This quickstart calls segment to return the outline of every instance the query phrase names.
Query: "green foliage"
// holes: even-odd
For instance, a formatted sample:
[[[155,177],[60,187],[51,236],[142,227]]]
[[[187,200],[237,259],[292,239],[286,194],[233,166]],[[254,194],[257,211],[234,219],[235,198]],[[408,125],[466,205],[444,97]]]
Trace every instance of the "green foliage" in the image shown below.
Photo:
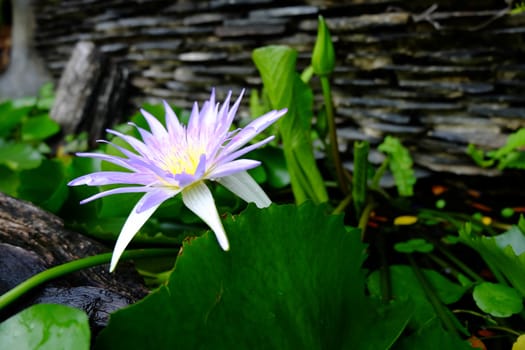
[[[506,144],[500,148],[486,153],[472,144],[468,145],[467,152],[478,165],[485,168],[495,166],[500,170],[508,168],[525,169],[525,128],[523,128],[508,136]]]
[[[394,307],[380,307],[364,296],[364,278],[361,269],[365,248],[355,230],[347,232],[340,216],[327,216],[324,208],[305,203],[299,207],[292,205],[281,206],[273,205],[262,211],[251,206],[241,215],[227,219],[224,223],[232,248],[226,253],[218,247],[212,234],[208,233],[185,244],[168,282],[142,301],[112,315],[109,325],[97,339],[96,349],[143,349],[151,347],[159,348],[270,349],[387,349],[397,339],[407,322],[406,306],[398,304]]]
[[[288,108],[288,113],[278,122],[282,139],[285,157],[296,202],[301,203],[308,199],[318,203],[327,202],[328,196],[315,160],[310,136],[311,130],[311,122],[313,115],[313,95],[311,90],[300,78],[296,70],[297,51],[283,46],[269,46],[254,50],[252,57],[261,75],[264,85],[264,91],[273,109]]]
[[[432,306],[411,267],[403,265],[391,265],[389,269],[392,283],[392,295],[395,300],[407,300],[410,304],[414,306],[411,320],[408,326],[413,330],[421,330],[430,322],[436,319],[436,315]],[[466,292],[467,288],[458,284],[454,283],[434,270],[424,269],[423,274],[432,286],[432,287],[440,301],[445,304],[450,304],[458,301]],[[381,296],[380,276],[379,271],[375,271],[368,277],[368,287],[372,296],[379,297]]]
[[[525,2],[521,2],[519,3],[515,3],[513,8],[511,9],[510,13],[511,15],[515,15],[522,14],[524,11],[525,13]]]
[[[391,136],[386,136],[383,142],[378,146],[378,150],[387,154],[390,169],[394,177],[398,192],[400,196],[413,196],[413,187],[416,182],[416,180],[413,169],[413,162],[409,152],[401,143],[399,139]]]
[[[37,168],[25,170],[20,173],[20,184],[17,191],[19,197],[32,202],[49,211],[54,212],[58,212],[62,205],[65,201],[69,193],[67,185],[68,179],[66,172],[67,168],[64,163],[57,160],[50,160],[44,159],[41,164]]]
[[[0,191],[10,195],[24,198],[32,201],[38,198],[35,203],[55,212],[59,209],[67,194],[67,190],[58,186],[65,186],[64,179],[64,167],[58,164],[53,168],[44,163],[50,150],[45,141],[50,137],[59,132],[59,125],[49,117],[49,112],[53,99],[53,88],[52,84],[46,84],[41,89],[38,97],[9,100],[0,103]]]
[[[90,347],[90,332],[88,318],[84,312],[77,309],[62,305],[46,304],[37,304],[26,309],[5,321],[0,324],[0,343],[3,349],[30,350],[52,350],[63,349],[88,350]]]
[[[30,169],[38,167],[44,157],[39,151],[32,146],[28,144],[9,142],[0,139],[0,164],[5,166],[14,172],[26,169]]]
[[[432,244],[423,239],[417,238],[415,239],[411,239],[405,242],[399,242],[394,245],[395,250],[401,253],[415,253],[413,252],[427,253],[431,252],[434,248]]]
[[[473,350],[472,346],[466,341],[462,340],[455,335],[444,331],[443,329],[436,319],[428,322],[415,332],[401,338],[392,348],[392,350],[413,350],[417,349],[434,350],[452,349],[457,350]]]
[[[509,230],[504,233],[491,237],[481,236],[473,232],[471,223],[467,223],[459,232],[461,242],[468,245],[478,252],[487,263],[495,272],[504,276],[516,290],[520,293],[522,297],[525,297],[525,280],[523,277],[525,274],[525,236],[522,230],[518,226],[514,226]]]
[[[520,312],[523,310],[523,298],[515,289],[503,284],[484,282],[475,286],[473,292],[473,297],[476,304],[481,310],[495,317],[507,317]]]

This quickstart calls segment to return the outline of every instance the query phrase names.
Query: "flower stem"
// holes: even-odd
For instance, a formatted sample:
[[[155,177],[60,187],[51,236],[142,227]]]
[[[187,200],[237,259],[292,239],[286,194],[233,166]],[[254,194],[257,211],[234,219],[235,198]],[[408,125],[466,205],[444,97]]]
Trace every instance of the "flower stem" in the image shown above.
[[[328,76],[321,76],[320,79],[321,83],[326,113],[328,124],[330,145],[331,151],[331,157],[335,168],[337,181],[340,188],[343,193],[346,194],[349,192],[344,171],[340,157],[338,145],[337,135],[332,101],[331,90],[330,84]]]
[[[87,268],[109,263],[112,253],[105,253],[97,255],[83,258],[52,267],[33,276],[26,280],[7,292],[0,296],[0,310],[1,310],[32,289],[42,284],[51,280],[65,275],[74,272]],[[123,253],[121,259],[129,259],[164,256],[177,256],[179,249],[161,248],[157,249],[148,249],[130,250]]]

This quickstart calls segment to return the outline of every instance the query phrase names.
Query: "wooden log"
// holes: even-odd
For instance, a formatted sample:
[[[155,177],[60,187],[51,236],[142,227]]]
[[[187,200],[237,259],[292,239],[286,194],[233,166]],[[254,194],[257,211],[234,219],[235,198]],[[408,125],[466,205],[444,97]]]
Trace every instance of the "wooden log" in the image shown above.
[[[126,96],[128,75],[127,70],[122,68],[113,62],[91,42],[78,42],[74,49],[60,80],[56,93],[56,98],[50,115],[61,125],[63,133],[67,135],[83,131],[87,131],[89,135],[89,140],[92,145],[96,140],[102,137],[106,127],[117,120],[122,115],[123,105]]]
[[[47,268],[80,258],[108,252],[109,248],[95,240],[65,228],[61,219],[27,202],[0,193],[0,295],[29,277]],[[107,317],[100,323],[100,310],[113,310],[135,301],[145,296],[147,291],[140,277],[130,263],[121,263],[116,273],[108,273],[108,265],[98,266],[80,271],[47,285],[44,289],[24,299],[14,307],[0,314],[0,319],[4,318],[26,306],[35,302],[57,302],[84,308],[94,322],[100,326],[107,322]]]

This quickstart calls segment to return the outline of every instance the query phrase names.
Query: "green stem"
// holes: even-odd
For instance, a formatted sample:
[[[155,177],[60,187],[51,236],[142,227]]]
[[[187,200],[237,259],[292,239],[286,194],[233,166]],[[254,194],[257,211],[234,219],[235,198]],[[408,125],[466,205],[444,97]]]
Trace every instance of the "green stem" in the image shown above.
[[[376,204],[373,200],[370,199],[363,210],[361,215],[359,219],[358,226],[361,230],[361,238],[364,242],[366,230],[370,214],[374,208],[375,208]]]
[[[67,274],[87,268],[109,263],[111,259],[112,253],[106,253],[83,258],[52,267],[33,276],[26,280],[7,292],[0,296],[0,310],[1,310],[30,290],[44,283]],[[160,248],[158,249],[145,249],[125,251],[120,260],[125,260],[155,256],[177,256],[179,249]]]
[[[442,254],[446,256],[448,260],[449,260],[453,263],[459,268],[467,275],[471,278],[476,282],[482,282],[483,280],[480,276],[460,260],[457,258],[452,254],[438,242],[434,241],[434,244]]]
[[[346,196],[338,205],[333,211],[332,214],[339,214],[343,212],[346,208],[352,201],[352,194],[350,193],[349,192]]]
[[[469,283],[473,283],[472,282],[469,278],[459,271],[449,263],[434,254],[430,253],[429,255],[428,253],[428,257],[439,265],[443,269],[447,269],[458,281],[460,280],[460,276],[462,276],[466,279],[469,280]]]
[[[451,318],[447,311],[436,294],[434,290],[415,261],[411,254],[407,254],[408,259],[413,270],[415,276],[419,282],[429,301],[432,305],[437,315],[442,322],[446,329],[450,332],[459,336],[453,320]]]
[[[329,131],[329,136],[331,152],[331,157],[335,167],[337,181],[340,188],[343,193],[346,194],[348,193],[348,187],[341,160],[339,152],[336,128],[335,119],[334,115],[332,102],[331,89],[329,80],[328,76],[321,76],[320,79],[322,87],[324,102],[326,113]]]
[[[376,171],[370,185],[371,188],[376,189],[380,188],[380,181],[387,169],[389,164],[389,159],[387,156],[380,166]]]

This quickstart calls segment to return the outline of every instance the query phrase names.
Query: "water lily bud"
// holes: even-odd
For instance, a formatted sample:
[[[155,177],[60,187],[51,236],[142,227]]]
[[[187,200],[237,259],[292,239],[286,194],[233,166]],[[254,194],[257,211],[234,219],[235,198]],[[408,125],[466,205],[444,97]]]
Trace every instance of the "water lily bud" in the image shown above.
[[[318,30],[317,37],[313,52],[312,59],[312,64],[314,71],[317,75],[322,76],[328,75],[332,73],[334,69],[335,63],[335,56],[334,47],[332,42],[330,33],[323,17],[319,16]]]

